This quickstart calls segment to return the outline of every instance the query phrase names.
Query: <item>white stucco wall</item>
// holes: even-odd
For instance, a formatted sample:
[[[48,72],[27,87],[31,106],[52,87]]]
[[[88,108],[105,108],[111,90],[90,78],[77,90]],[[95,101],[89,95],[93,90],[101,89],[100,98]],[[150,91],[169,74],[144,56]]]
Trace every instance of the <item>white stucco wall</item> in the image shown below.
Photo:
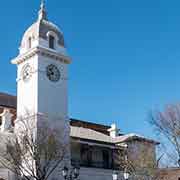
[[[67,73],[68,75],[68,70],[67,65],[57,61],[53,60],[50,58],[38,55],[37,55],[24,62],[18,66],[17,90],[18,97],[18,101],[17,112],[18,116],[23,116],[23,115],[31,112],[32,114],[43,113],[49,115],[47,116],[64,117],[66,118],[68,113],[68,97],[67,92],[68,94],[67,82],[68,78]],[[51,82],[48,78],[46,74],[46,67],[51,64],[52,64],[56,65],[59,69],[61,73],[61,76],[60,81],[56,82]],[[22,80],[22,71],[25,65],[26,65],[29,64],[32,68],[32,77],[27,81],[26,82]]]
[[[5,180],[15,180],[15,178],[14,174],[10,171],[6,169],[0,168],[0,178],[1,178]]]
[[[37,88],[38,90],[38,84],[37,82],[38,76],[37,72],[38,68],[38,57],[37,55],[33,57],[18,65],[17,74],[17,116],[20,117],[26,115],[27,115],[27,111],[29,113],[35,114],[33,113],[37,112],[37,104],[38,100],[37,98],[38,93]],[[26,82],[24,82],[22,78],[23,68],[28,64],[31,66],[32,70],[32,75],[30,79]]]
[[[82,180],[112,180],[112,176],[113,170],[98,169],[94,168],[81,168],[80,171],[80,175],[79,179]],[[120,180],[122,179],[122,173],[120,172],[118,177],[119,179]]]
[[[37,104],[38,109],[37,110],[38,112],[47,114],[49,116],[61,117],[66,118],[68,115],[68,97],[67,92],[68,94],[67,83],[68,78],[67,76],[68,72],[67,67],[67,65],[58,61],[52,59],[48,57],[40,56],[38,58],[38,72],[39,70],[38,77],[38,106]],[[46,69],[48,65],[50,65],[51,64],[56,65],[60,71],[61,76],[59,81],[57,82],[53,82],[49,80],[46,74]]]

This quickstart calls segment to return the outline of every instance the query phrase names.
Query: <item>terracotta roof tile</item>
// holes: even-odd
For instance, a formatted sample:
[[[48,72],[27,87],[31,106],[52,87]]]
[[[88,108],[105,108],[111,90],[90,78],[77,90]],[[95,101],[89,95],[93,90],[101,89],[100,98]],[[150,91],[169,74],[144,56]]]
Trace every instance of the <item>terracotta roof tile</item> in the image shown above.
[[[16,108],[17,106],[17,100],[16,96],[11,95],[4,93],[0,93],[0,106],[8,107],[12,108]]]

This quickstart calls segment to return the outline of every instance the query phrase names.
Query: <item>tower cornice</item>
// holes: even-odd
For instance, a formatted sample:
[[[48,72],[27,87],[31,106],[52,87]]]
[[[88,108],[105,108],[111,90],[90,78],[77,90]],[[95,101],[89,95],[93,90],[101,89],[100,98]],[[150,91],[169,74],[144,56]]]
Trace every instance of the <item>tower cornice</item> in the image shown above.
[[[45,57],[49,57],[57,61],[59,61],[66,64],[70,64],[71,62],[71,58],[69,56],[63,55],[47,48],[46,48],[39,46],[34,48],[33,48],[27,52],[16,57],[15,59],[11,60],[11,63],[14,64],[20,64],[24,62],[30,58],[36,55],[40,55]]]

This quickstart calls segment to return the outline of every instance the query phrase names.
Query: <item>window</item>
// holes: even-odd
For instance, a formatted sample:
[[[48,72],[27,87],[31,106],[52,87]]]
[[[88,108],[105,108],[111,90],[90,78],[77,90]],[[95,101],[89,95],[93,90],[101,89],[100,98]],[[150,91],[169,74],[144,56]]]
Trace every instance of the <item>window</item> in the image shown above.
[[[105,168],[109,168],[109,152],[107,150],[103,150],[103,167]]]
[[[33,38],[29,37],[28,42],[28,48],[31,48],[32,46],[32,39]]]
[[[54,36],[50,35],[49,38],[49,48],[54,49],[55,47],[54,48],[55,43],[55,39]]]
[[[81,146],[81,153],[80,151],[81,155],[81,165],[86,167],[90,167],[92,163],[92,152],[90,148],[91,147],[85,144],[84,144],[82,145]]]

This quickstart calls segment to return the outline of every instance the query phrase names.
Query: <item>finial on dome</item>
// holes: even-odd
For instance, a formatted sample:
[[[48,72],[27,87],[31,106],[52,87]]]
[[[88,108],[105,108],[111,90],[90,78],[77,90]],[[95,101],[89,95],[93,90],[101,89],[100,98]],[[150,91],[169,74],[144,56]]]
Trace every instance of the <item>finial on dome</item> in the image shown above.
[[[46,20],[47,19],[47,15],[45,7],[45,0],[41,0],[41,3],[39,13],[38,20],[42,20],[45,19]]]

